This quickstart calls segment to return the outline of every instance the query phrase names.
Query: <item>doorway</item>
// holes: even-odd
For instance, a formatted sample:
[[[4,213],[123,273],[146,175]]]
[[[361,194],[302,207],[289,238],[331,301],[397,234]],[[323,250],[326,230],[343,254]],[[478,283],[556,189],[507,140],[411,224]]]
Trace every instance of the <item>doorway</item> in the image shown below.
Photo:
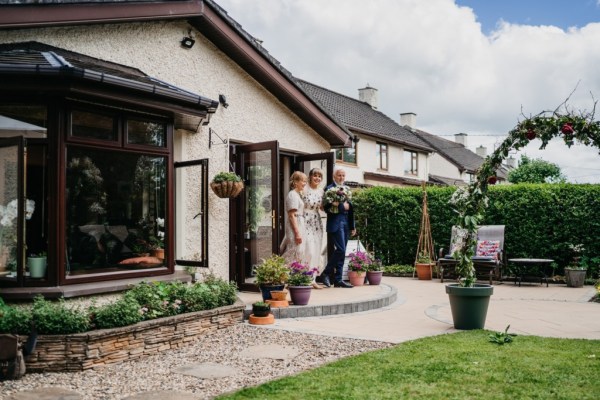
[[[279,247],[284,231],[284,199],[289,190],[289,177],[294,170],[300,170],[306,173],[315,166],[323,169],[329,184],[332,176],[334,154],[330,152],[306,155],[280,154],[278,141],[241,145],[233,145],[230,149],[230,156],[237,174],[241,176],[245,184],[245,189],[238,198],[231,200],[230,209],[230,275],[242,291],[254,291],[259,290],[254,283],[254,267],[273,254],[279,254]]]

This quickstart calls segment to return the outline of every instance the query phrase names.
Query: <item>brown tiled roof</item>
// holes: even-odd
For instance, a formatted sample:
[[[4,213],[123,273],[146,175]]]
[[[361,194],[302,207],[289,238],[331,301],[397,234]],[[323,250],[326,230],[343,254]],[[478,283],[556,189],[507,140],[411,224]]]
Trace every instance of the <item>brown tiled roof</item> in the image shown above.
[[[298,83],[302,86],[307,93],[335,118],[352,131],[393,142],[412,148],[431,152],[433,150],[431,146],[422,140],[409,130],[401,126],[383,113],[372,108],[369,104],[332,91],[303,80],[297,79]]]

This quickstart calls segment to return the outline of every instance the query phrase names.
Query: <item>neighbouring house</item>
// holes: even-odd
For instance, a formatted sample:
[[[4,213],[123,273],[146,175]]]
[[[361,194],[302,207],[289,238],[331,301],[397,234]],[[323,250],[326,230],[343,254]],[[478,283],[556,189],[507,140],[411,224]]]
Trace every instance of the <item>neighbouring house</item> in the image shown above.
[[[430,176],[428,156],[435,151],[432,146],[410,130],[390,118],[378,110],[378,90],[369,86],[359,89],[359,100],[349,97],[303,80],[298,81],[308,94],[335,118],[343,124],[354,136],[351,147],[335,149],[336,162],[345,167],[348,181],[359,186],[418,186]],[[410,120],[416,114],[409,113],[401,115],[401,121]]]
[[[389,145],[389,155],[403,157],[405,151],[415,152],[418,167],[408,176],[386,164],[386,168],[369,167],[369,173],[399,180],[427,178],[426,155],[432,148],[397,126],[389,132],[370,131],[371,114],[367,125],[343,124],[310,94],[263,47],[212,0],[164,1],[86,1],[25,0],[0,6],[0,278],[0,296],[7,298],[26,298],[41,292],[50,297],[90,294],[125,288],[128,283],[150,277],[165,279],[181,278],[182,266],[208,267],[218,276],[236,281],[241,289],[254,289],[252,267],[278,249],[283,230],[283,202],[292,170],[320,166],[330,179],[335,156],[330,149],[344,149],[355,135],[372,141],[363,153],[374,159],[376,142]],[[242,176],[246,187],[238,198],[221,199],[209,190],[210,179],[218,172],[231,170]],[[34,253],[47,256],[47,267],[41,276],[30,273],[26,259]],[[366,176],[362,183],[377,183],[377,177]],[[148,254],[157,249],[164,249],[164,256]]]
[[[429,180],[440,185],[459,186],[464,186],[476,178],[477,171],[484,161],[487,151],[486,147],[480,146],[473,152],[467,148],[467,134],[461,133],[455,135],[455,141],[448,140],[441,137],[415,128],[416,117],[408,122],[405,127],[413,132],[421,139],[430,145],[436,151],[429,158]],[[507,180],[507,168],[503,166],[497,172],[498,183],[505,183]]]

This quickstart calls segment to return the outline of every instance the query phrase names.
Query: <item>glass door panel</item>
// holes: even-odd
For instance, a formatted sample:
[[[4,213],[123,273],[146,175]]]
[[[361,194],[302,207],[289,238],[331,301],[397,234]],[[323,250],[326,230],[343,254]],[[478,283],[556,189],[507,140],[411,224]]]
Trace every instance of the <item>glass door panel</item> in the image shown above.
[[[253,268],[270,255],[278,252],[279,237],[277,228],[278,214],[277,210],[278,200],[278,142],[266,142],[252,145],[244,145],[237,148],[238,160],[237,165],[240,173],[245,183],[245,188],[237,203],[242,212],[237,221],[241,222],[238,226],[238,243],[237,248],[242,250],[242,255],[236,273],[239,286],[254,286],[254,277]]]

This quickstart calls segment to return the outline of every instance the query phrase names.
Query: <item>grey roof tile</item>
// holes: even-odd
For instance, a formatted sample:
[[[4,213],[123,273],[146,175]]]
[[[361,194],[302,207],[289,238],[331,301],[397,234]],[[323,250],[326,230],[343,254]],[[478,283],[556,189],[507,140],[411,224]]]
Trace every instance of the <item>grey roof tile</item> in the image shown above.
[[[449,160],[452,164],[456,165],[459,169],[467,171],[469,173],[476,173],[479,168],[484,162],[484,158],[478,155],[472,151],[466,148],[461,144],[421,130],[414,130],[415,134],[428,143],[443,157]],[[497,172],[499,178],[506,179],[505,169],[502,167]]]
[[[377,138],[383,139],[411,147],[417,149],[428,151],[433,151],[432,147],[408,129],[401,126],[393,120],[381,112],[372,108],[369,104],[352,98],[300,79],[296,79],[302,88],[317,102],[336,119],[346,126],[348,129]]]

